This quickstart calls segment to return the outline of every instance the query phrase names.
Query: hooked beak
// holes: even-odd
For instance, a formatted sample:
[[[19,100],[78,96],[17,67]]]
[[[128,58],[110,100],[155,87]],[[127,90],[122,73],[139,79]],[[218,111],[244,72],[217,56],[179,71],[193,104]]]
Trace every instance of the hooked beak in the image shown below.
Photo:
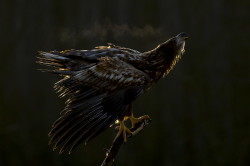
[[[183,40],[187,40],[189,37],[187,33],[183,32],[177,35],[178,39],[179,37],[185,39]]]

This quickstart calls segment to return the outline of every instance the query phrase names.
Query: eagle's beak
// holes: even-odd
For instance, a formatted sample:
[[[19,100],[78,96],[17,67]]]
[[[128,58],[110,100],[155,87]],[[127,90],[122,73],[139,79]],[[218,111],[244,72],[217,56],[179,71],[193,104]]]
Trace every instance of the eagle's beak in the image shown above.
[[[185,40],[187,40],[189,37],[187,33],[183,32],[181,33],[176,36],[177,38],[181,38]]]

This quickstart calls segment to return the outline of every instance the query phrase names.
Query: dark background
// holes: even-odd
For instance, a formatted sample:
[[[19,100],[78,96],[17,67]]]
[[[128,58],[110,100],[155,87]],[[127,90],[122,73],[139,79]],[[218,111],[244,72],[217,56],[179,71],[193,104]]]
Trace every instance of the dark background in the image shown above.
[[[143,132],[132,139],[121,149],[116,159],[116,165],[123,166],[147,165],[182,166],[245,166],[250,165],[250,124],[249,89],[250,81],[249,74],[250,6],[249,0],[149,0],[93,0],[89,1],[79,0],[72,1],[60,0],[42,0],[38,1],[12,0],[1,0],[0,11],[0,105],[0,165],[4,166],[31,165],[41,166],[48,165],[100,165],[104,157],[103,148],[108,147],[115,134],[113,129],[109,129],[86,146],[82,145],[71,155],[64,154],[60,155],[47,145],[48,140],[47,135],[52,123],[58,116],[64,105],[64,100],[58,99],[52,88],[53,83],[60,78],[50,74],[37,71],[40,66],[35,63],[37,51],[61,50],[73,48],[78,49],[90,49],[98,45],[104,45],[109,42],[142,51],[150,50],[158,44],[183,31],[187,32],[191,36],[186,45],[186,53],[173,71],[146,94],[134,103],[136,117],[147,113],[154,120]]]

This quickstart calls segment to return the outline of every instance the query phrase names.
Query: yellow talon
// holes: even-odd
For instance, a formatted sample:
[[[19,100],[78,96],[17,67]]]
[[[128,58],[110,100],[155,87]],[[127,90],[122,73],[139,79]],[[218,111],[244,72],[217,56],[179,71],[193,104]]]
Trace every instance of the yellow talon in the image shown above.
[[[125,126],[124,121],[119,121],[120,126],[119,127],[118,132],[115,139],[116,139],[122,134],[125,144],[127,141],[127,133],[128,135],[132,134],[130,130]]]
[[[133,133],[125,126],[124,121],[125,120],[128,118],[130,119],[132,126],[132,128],[134,128],[136,124],[143,121],[147,119],[149,119],[151,118],[147,115],[142,116],[138,118],[135,118],[132,114],[131,116],[127,116],[122,119],[124,120],[118,120],[114,123],[119,124],[120,124],[120,125],[116,127],[117,133],[115,140],[116,139],[122,134],[124,142],[126,143],[127,141],[127,135],[131,135]]]
[[[142,116],[138,118],[135,118],[133,115],[129,117],[130,120],[132,124],[132,128],[134,128],[136,124],[146,119],[150,119],[151,118],[147,115]]]

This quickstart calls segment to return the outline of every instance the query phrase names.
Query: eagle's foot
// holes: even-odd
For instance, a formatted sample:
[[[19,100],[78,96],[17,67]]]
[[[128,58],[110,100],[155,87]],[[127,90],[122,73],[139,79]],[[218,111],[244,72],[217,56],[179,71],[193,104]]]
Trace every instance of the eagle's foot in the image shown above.
[[[151,120],[149,116],[148,115],[144,115],[138,118],[135,118],[133,115],[129,117],[130,120],[132,124],[132,128],[134,128],[136,125],[137,124],[143,121]]]
[[[121,125],[119,126],[117,126],[116,130],[118,131],[115,139],[117,139],[122,134],[124,142],[125,144],[127,141],[127,135],[131,135],[133,133],[125,126],[124,121],[119,121],[117,122]]]

